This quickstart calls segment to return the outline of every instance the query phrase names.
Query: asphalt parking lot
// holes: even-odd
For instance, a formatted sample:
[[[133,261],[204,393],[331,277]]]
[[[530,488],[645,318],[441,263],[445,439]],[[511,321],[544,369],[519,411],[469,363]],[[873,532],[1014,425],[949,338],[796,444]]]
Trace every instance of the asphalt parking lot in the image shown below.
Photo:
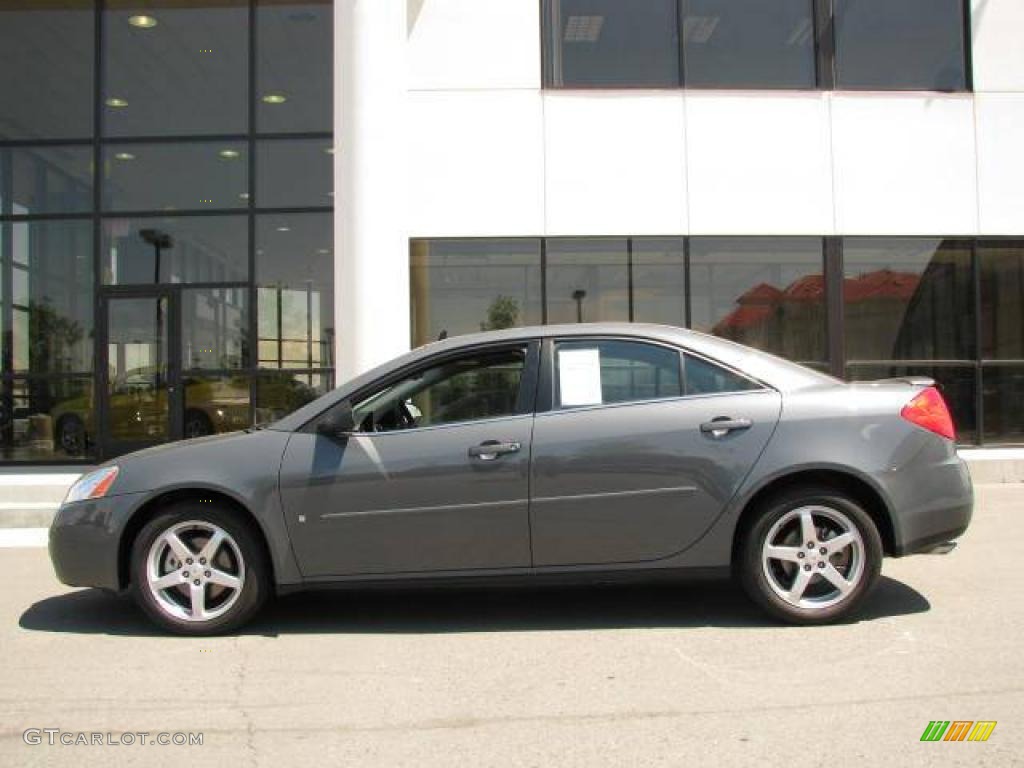
[[[377,594],[306,594],[280,600],[240,636],[199,640],[156,634],[129,602],[91,590],[69,590],[55,581],[44,548],[0,549],[4,585],[0,597],[0,765],[106,765],[361,766],[644,766],[800,764],[1007,765],[1024,763],[1024,574],[1017,544],[1024,540],[1024,486],[981,486],[974,524],[953,554],[888,560],[869,608],[852,623],[822,628],[787,628],[766,620],[728,583],[579,590]],[[203,732],[203,746],[144,744],[96,746],[24,743],[23,732],[31,728],[107,734]],[[998,720],[986,743],[919,742],[929,720]]]

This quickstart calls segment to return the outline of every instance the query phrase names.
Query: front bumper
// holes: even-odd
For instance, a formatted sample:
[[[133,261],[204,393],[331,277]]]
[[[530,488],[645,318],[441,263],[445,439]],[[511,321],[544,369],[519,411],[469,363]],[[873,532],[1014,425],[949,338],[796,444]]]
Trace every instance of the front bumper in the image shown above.
[[[111,590],[120,590],[123,584],[120,572],[120,543],[126,521],[139,501],[140,494],[129,494],[62,505],[56,514],[49,530],[49,553],[58,579],[66,585],[80,587],[98,587]]]

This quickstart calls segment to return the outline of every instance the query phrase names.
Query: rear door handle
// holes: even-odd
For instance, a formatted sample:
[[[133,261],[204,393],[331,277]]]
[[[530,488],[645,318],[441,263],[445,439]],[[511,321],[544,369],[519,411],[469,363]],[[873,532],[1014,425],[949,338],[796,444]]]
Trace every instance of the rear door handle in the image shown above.
[[[517,442],[486,441],[478,445],[469,448],[468,453],[471,458],[475,458],[485,461],[490,461],[495,460],[498,456],[518,452],[521,448],[521,444]]]
[[[750,428],[753,423],[750,419],[734,419],[726,417],[717,417],[708,422],[705,422],[700,425],[701,432],[708,435],[713,438],[721,438],[733,431],[744,430]]]

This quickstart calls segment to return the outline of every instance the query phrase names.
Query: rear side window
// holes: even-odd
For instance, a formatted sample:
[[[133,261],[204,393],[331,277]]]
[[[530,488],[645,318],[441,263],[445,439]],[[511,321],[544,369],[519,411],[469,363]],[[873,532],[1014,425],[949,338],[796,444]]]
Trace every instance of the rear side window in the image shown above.
[[[713,394],[748,391],[762,388],[759,384],[719,366],[692,355],[685,354],[685,371],[686,393],[690,395]]]
[[[678,397],[682,395],[681,356],[677,350],[641,342],[596,340],[557,342],[555,349],[555,372],[556,402],[560,408]]]

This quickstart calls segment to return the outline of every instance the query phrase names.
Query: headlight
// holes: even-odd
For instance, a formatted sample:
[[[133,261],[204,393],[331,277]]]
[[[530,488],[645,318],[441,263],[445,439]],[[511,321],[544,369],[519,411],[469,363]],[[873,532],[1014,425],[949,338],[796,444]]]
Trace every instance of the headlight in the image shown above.
[[[64,501],[65,504],[88,499],[102,498],[111,487],[118,474],[119,470],[118,466],[110,466],[101,468],[83,476],[72,485]]]

